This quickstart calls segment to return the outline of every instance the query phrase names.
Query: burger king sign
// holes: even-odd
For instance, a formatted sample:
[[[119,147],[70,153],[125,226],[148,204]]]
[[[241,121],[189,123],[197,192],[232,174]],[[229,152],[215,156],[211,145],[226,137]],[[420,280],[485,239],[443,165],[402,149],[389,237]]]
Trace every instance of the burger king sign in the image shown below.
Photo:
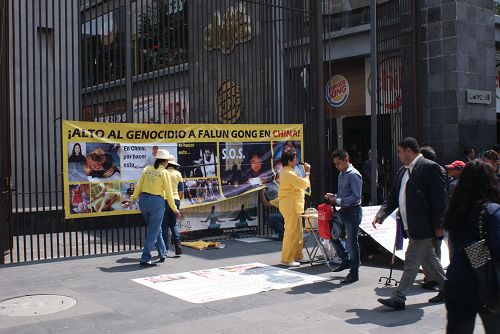
[[[349,84],[347,80],[344,76],[340,75],[336,75],[331,77],[326,86],[326,98],[328,102],[332,107],[336,108],[340,107],[345,104],[348,99],[349,95]]]

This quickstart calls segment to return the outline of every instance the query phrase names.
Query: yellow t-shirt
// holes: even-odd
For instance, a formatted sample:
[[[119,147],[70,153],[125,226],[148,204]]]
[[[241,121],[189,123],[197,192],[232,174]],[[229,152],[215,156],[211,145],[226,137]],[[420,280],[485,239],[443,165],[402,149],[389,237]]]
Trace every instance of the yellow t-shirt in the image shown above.
[[[156,170],[153,166],[148,166],[144,168],[144,169],[140,179],[135,189],[133,194],[130,198],[131,203],[137,199],[141,192],[146,192],[153,195],[158,195],[163,197],[168,203],[170,207],[174,212],[177,211],[177,207],[175,205],[172,186],[169,172],[163,166],[159,166]]]
[[[269,203],[273,206],[277,208],[279,208],[279,200],[280,199],[276,198],[272,200],[269,200]]]
[[[280,172],[280,183],[278,197],[280,201],[283,199],[289,199],[304,200],[305,190],[310,187],[310,182],[308,176],[304,178],[300,177],[291,167],[285,166]]]
[[[183,182],[183,179],[181,173],[177,170],[171,167],[167,169],[170,175],[171,185],[172,185],[173,195],[174,199],[179,200],[180,200],[180,198],[178,190],[178,186],[180,182]]]

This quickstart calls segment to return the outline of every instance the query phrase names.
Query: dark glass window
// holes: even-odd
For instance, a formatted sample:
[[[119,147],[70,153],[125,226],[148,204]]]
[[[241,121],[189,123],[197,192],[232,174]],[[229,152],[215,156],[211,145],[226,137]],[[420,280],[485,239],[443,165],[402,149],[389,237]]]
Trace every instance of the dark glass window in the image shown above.
[[[187,27],[188,23],[187,10],[187,5],[184,0],[143,0],[132,2],[132,26],[134,57],[134,75],[146,73],[170,67],[188,62],[188,34]]]
[[[87,87],[122,78],[125,76],[125,12],[124,8],[120,7],[96,17],[87,17],[81,28],[82,48],[81,52],[83,81],[84,87]]]

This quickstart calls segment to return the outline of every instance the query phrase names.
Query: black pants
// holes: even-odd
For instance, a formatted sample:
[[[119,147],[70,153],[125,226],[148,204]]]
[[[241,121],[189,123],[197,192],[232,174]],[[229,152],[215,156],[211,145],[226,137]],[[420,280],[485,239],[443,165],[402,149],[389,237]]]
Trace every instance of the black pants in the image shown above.
[[[498,333],[500,326],[500,317],[496,317],[485,310],[479,309],[472,303],[452,301],[446,300],[447,316],[447,334],[473,334],[476,316],[478,313],[484,325],[486,334],[491,334]]]

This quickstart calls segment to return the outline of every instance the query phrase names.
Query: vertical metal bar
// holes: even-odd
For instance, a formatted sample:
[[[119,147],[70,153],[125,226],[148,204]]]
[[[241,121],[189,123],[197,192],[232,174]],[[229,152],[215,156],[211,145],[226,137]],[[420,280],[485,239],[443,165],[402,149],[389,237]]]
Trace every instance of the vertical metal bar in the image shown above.
[[[325,165],[324,161],[325,143],[325,130],[324,126],[325,110],[322,95],[322,89],[324,81],[323,76],[323,68],[322,49],[323,45],[322,30],[322,20],[321,5],[318,1],[310,0],[311,18],[311,70],[313,85],[312,95],[313,97],[311,102],[314,107],[314,111],[310,117],[315,120],[317,126],[317,133],[314,141],[317,145],[317,151],[321,152],[320,156],[312,159],[315,169],[317,169],[318,177],[315,177],[313,189],[318,189],[319,196],[325,193],[325,184],[318,179],[325,174]],[[320,197],[316,196],[318,201]]]
[[[412,77],[416,79],[411,82],[412,88],[413,106],[414,108],[413,113],[415,116],[415,132],[416,138],[423,139],[422,124],[422,117],[421,100],[420,95],[421,91],[420,86],[421,86],[420,63],[420,42],[419,33],[420,29],[419,25],[420,19],[419,10],[420,12],[419,2],[415,0],[411,0],[411,38],[411,43],[410,45],[413,50],[412,55]]]
[[[20,120],[21,118],[20,135],[21,147],[25,147],[25,127],[22,123],[26,114],[24,109],[29,107],[24,105],[24,92],[28,93],[29,88],[28,85],[28,78],[29,76],[28,65],[26,71],[26,80],[24,80],[23,71],[23,49],[26,55],[26,63],[27,65],[29,60],[28,51],[28,44],[24,50],[21,42],[22,30],[22,16],[21,3],[19,3],[19,12],[18,16],[19,32],[19,57],[20,87],[19,102],[20,100]],[[22,209],[23,207],[21,226],[26,227],[27,214],[26,206],[29,201],[27,201],[25,187],[26,186],[25,159],[21,159],[21,190],[20,190],[22,201]],[[27,262],[27,243],[26,230],[23,228],[23,260]],[[28,11],[27,0],[25,0],[25,40],[28,41]]]
[[[51,34],[52,42],[51,46],[52,72],[52,79],[53,83],[52,87],[53,103],[51,113],[55,122],[57,111],[56,107],[57,103],[56,85],[55,56],[56,35],[55,32],[55,2],[52,2],[52,15]],[[52,166],[51,160],[49,157],[47,166],[48,184],[48,213],[44,216],[49,217],[49,221],[52,221],[51,216],[53,213],[52,198],[52,180],[51,176]],[[52,125],[49,112],[50,108],[48,108],[46,112],[47,118],[47,149],[49,153],[53,150],[55,157],[54,161],[55,165],[57,160],[56,153],[56,147],[54,146],[51,151],[51,125]],[[50,258],[54,258],[53,243],[52,224],[46,224],[49,231]],[[60,39],[57,39],[57,45],[61,45]],[[48,239],[44,233],[44,240]],[[50,41],[47,38],[47,47]],[[59,79],[58,83],[60,86],[61,80]],[[58,7],[60,7],[60,2],[58,2]],[[48,46],[46,52],[48,55]],[[47,56],[47,65],[49,62]],[[59,96],[61,97],[61,92],[59,92]],[[47,194],[43,194],[44,198]],[[47,258],[47,254],[45,254],[45,258]],[[55,125],[53,130],[55,131]],[[60,28],[59,33],[60,35]]]
[[[13,38],[12,47],[12,55],[13,63],[10,65],[12,69],[12,88],[13,92],[12,99],[13,100],[12,107],[13,114],[12,121],[14,134],[12,137],[14,145],[13,147],[18,147],[18,133],[17,129],[18,125],[18,113],[21,114],[23,110],[18,110],[17,89],[16,70],[17,66],[16,61],[18,61],[20,66],[21,60],[16,57],[16,40],[20,41],[21,31],[16,31],[16,24],[15,26],[16,16],[15,3],[17,3],[17,18],[19,21],[22,3],[16,0],[12,0],[11,3],[11,13],[6,12],[6,13],[12,15],[12,24],[10,32]],[[18,190],[20,186],[19,182],[18,167],[18,154],[17,150],[13,150],[13,158],[14,162],[13,167],[13,185],[14,187],[13,192],[15,204],[15,216],[12,217],[12,226],[17,228],[13,232],[16,238],[16,262],[20,262],[20,242],[19,233],[20,235],[18,220],[20,215],[19,208],[19,192]],[[11,251],[11,262],[13,262],[13,256]],[[19,83],[22,83],[22,77],[20,76]],[[6,18],[10,17],[8,14]],[[21,100],[19,102],[22,106]]]
[[[68,54],[68,41],[67,37],[68,31],[67,22],[68,16],[66,0],[64,3],[64,20],[65,24],[64,35],[65,48],[64,55],[65,85],[62,84],[63,80],[62,73],[62,48],[60,44],[62,43],[62,34],[61,23],[63,18],[61,14],[61,3],[58,4],[58,14],[59,46],[59,62],[60,66],[59,71],[60,93],[59,108],[59,113],[58,118],[54,120],[54,148],[58,147],[57,142],[62,143],[62,135],[63,103],[62,99],[63,95],[63,85],[65,90],[65,102],[66,110],[68,110],[68,97],[69,99],[68,88],[69,84],[68,77],[68,63],[69,59]],[[55,164],[54,172],[55,188],[55,200],[56,212],[60,211],[59,204],[59,193],[58,172],[63,168],[61,168],[63,160],[62,153],[62,146],[59,151],[60,164],[58,164],[56,149],[54,154]],[[66,225],[63,221],[59,220],[59,214],[56,213],[57,217],[56,241],[57,249],[57,258],[61,258],[60,245],[60,230],[62,226],[63,252],[65,256],[66,234]],[[57,132],[57,123],[59,126],[59,132]],[[61,186],[63,186],[63,182],[61,182]]]
[[[111,119],[109,104],[109,99],[108,88],[106,88],[106,83],[111,84],[111,79],[109,68],[109,59],[105,58],[107,50],[109,56],[109,52],[110,44],[106,45],[103,43],[101,48],[100,57],[102,60],[102,76],[103,76],[101,88],[99,91],[99,95],[101,95],[102,102],[101,103],[104,114],[104,120]],[[108,39],[110,26],[112,21],[114,26],[114,15],[112,18],[112,13],[109,9],[109,1],[106,1],[107,10],[104,9],[104,4],[101,4],[101,28],[102,40]],[[99,253],[103,253],[103,228],[106,228],[106,223],[99,225]],[[105,20],[107,20],[107,33],[105,30]],[[106,230],[106,242],[107,240],[107,228]]]
[[[371,159],[371,202],[374,206],[378,203],[377,198],[377,171],[378,167],[377,136],[377,103],[376,99],[377,85],[377,42],[376,38],[377,34],[376,25],[376,7],[377,5],[376,0],[371,0],[370,9],[370,44],[371,78],[371,115]]]
[[[11,163],[10,159],[11,155],[10,136],[10,83],[9,40],[10,36],[9,15],[9,5],[7,0],[2,0],[0,3],[0,78],[0,108],[2,112],[0,116],[0,125],[2,128],[2,133],[1,137],[3,145],[0,149],[0,165],[1,169],[0,174],[0,264],[4,264],[5,260],[4,251],[9,251],[12,263],[11,234],[11,226],[12,206],[9,199],[11,195],[10,185],[11,181]]]
[[[170,46],[165,42],[168,42],[169,21],[168,12],[169,6],[168,2],[162,2],[160,11],[161,15],[160,22],[159,45],[159,51],[162,56],[163,60],[161,64],[161,67],[158,71],[158,78],[157,76],[159,90],[161,93],[161,101],[160,118],[160,122],[164,124],[168,123],[167,116],[170,120],[170,112],[168,116],[164,113],[166,109],[166,106],[170,106],[170,92],[166,93],[165,84],[166,80],[168,83],[169,79],[166,74],[166,70],[171,66],[168,63],[168,54],[164,54],[170,50]],[[168,93],[168,102],[167,99],[167,95]],[[165,9],[165,3],[167,7]],[[166,25],[167,29],[164,29]],[[163,118],[161,116],[163,112]]]
[[[34,160],[37,161],[37,124],[38,112],[42,112],[37,107],[38,101],[36,101],[36,83],[39,82],[41,87],[42,60],[40,47],[38,53],[40,75],[37,82],[36,77],[36,36],[37,38],[36,29],[36,23],[41,24],[41,0],[38,0],[38,22],[35,18],[35,7],[33,2],[32,7],[32,32],[31,39],[32,43],[33,79],[32,92],[35,99],[33,102],[33,127],[32,131],[28,137],[28,147],[32,147],[30,137],[33,139],[33,144],[35,148]],[[34,211],[37,216],[38,212],[38,178],[36,173],[32,173],[36,170],[32,166],[32,156],[28,155],[29,188],[30,202],[33,194],[34,196],[35,207],[30,203],[30,217],[32,217]],[[36,219],[36,223],[37,259],[40,259],[40,223],[38,219]],[[34,177],[34,192],[32,188],[32,174]],[[40,107],[41,105],[42,93],[40,93]],[[33,244],[31,244],[32,251],[33,253]],[[26,40],[29,44],[29,39]],[[29,60],[27,63],[29,67]]]

